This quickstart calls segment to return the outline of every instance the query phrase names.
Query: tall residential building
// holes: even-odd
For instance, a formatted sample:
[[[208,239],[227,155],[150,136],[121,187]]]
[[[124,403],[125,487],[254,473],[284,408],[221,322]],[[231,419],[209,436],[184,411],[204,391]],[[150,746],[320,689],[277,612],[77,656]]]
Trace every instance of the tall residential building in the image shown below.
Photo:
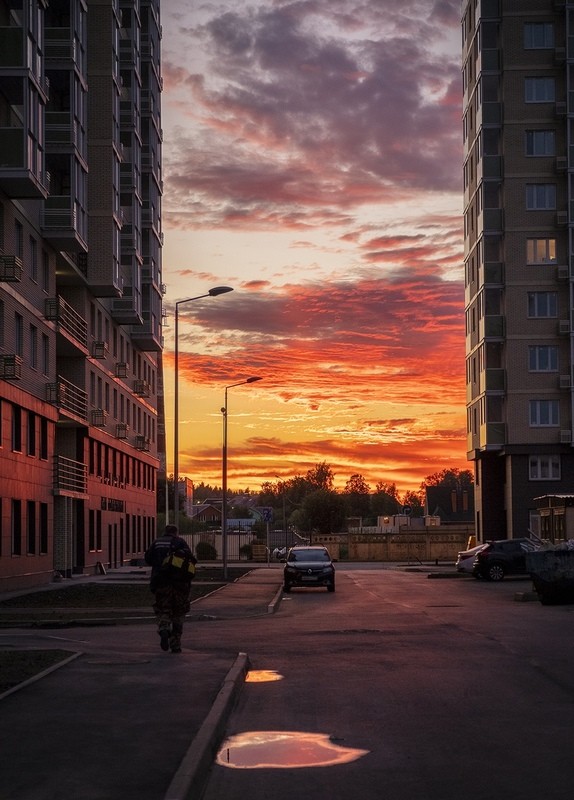
[[[462,17],[463,61],[464,214],[467,417],[467,455],[475,464],[477,536],[481,539],[523,536],[538,527],[537,496],[574,492],[573,410],[574,394],[574,3],[563,0],[464,0]]]
[[[161,388],[161,351],[162,345],[160,39],[159,0],[0,0],[0,584],[4,590],[51,582],[55,571],[67,576],[120,565],[140,556],[155,535],[158,458],[158,392]]]

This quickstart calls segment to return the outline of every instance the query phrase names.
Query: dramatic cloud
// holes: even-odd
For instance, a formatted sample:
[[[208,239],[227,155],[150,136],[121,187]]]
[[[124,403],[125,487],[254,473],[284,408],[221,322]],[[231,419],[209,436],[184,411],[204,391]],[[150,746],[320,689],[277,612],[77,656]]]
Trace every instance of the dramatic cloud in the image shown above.
[[[181,468],[195,479],[219,483],[221,388],[255,373],[265,378],[244,392],[232,422],[236,439],[229,465],[231,486],[258,488],[262,480],[300,473],[322,461],[331,463],[341,485],[356,471],[371,481],[395,481],[401,491],[418,486],[424,477],[446,466],[465,467],[464,288],[462,281],[459,0],[265,0],[164,5],[163,74],[165,279],[168,284],[165,309],[172,315],[175,300],[189,295],[189,285],[232,285],[236,291],[217,300],[180,307],[180,391],[198,397],[181,419]],[[170,329],[166,326],[165,366],[172,368]]]

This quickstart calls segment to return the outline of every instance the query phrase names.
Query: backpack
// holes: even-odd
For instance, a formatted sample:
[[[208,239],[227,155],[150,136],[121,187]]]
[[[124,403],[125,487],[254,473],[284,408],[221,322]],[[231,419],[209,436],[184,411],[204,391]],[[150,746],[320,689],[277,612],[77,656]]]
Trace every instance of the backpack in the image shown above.
[[[160,573],[161,579],[167,582],[190,582],[195,576],[195,565],[197,561],[194,556],[182,549],[176,547],[165,557],[160,568]]]

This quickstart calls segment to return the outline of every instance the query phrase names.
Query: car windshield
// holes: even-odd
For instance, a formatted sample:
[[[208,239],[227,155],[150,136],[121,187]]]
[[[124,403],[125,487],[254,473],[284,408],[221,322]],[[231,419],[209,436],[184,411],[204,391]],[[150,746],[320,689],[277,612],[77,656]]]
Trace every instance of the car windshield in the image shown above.
[[[289,558],[290,561],[309,562],[329,562],[330,558],[327,552],[323,550],[315,550],[308,549],[304,550],[291,551]]]

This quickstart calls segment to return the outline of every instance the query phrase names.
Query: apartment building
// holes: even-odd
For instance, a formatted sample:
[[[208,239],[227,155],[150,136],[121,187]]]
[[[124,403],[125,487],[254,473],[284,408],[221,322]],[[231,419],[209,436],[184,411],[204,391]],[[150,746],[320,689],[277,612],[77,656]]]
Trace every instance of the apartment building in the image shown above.
[[[141,556],[156,532],[156,488],[158,468],[158,405],[161,401],[162,298],[161,249],[161,96],[159,0],[0,0],[0,586],[4,589],[24,588],[51,582],[55,572],[68,576],[115,567]]]
[[[462,12],[463,64],[464,218],[467,420],[467,452],[475,467],[477,533],[479,540],[523,536],[538,527],[537,497],[574,491],[573,417],[574,307],[574,153],[574,3],[563,0],[464,0]]]

